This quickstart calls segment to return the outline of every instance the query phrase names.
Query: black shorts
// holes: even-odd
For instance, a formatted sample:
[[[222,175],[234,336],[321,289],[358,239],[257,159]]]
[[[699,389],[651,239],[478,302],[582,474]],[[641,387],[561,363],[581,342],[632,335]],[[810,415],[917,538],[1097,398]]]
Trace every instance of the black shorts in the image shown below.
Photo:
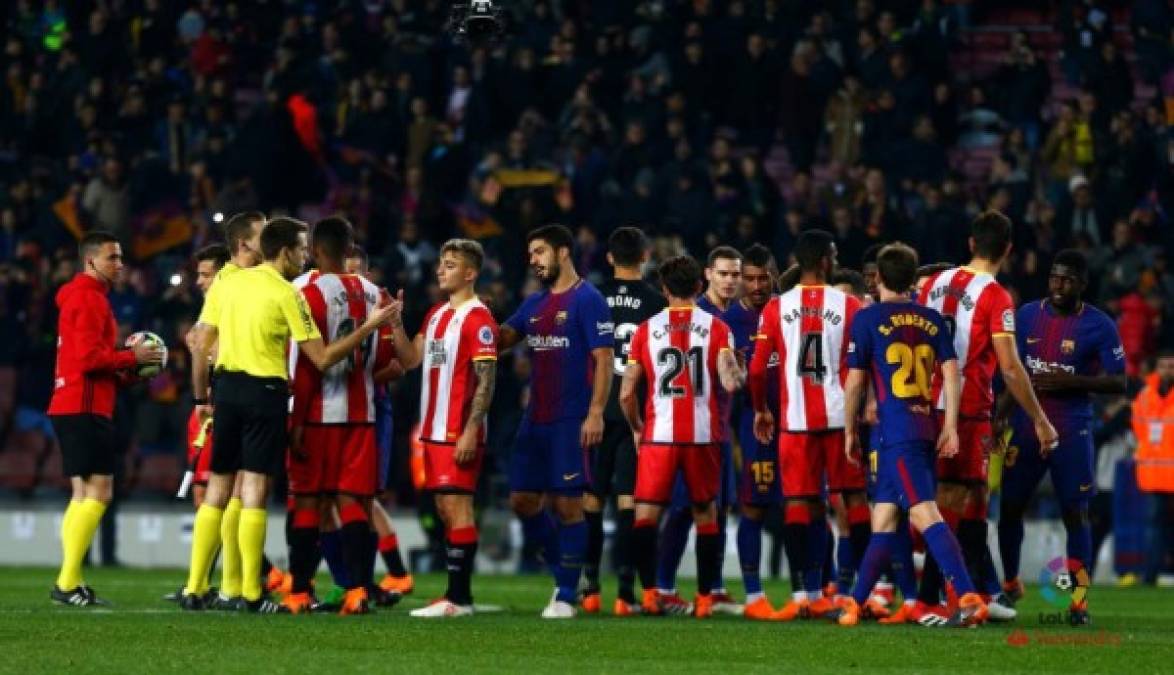
[[[601,499],[611,495],[632,495],[635,488],[637,456],[631,429],[627,421],[619,420],[605,419],[604,430],[600,444],[591,450],[591,479],[590,492]]]
[[[114,475],[117,458],[114,424],[111,419],[98,415],[83,413],[82,414],[52,415],[50,419],[62,451],[62,467],[64,475],[70,477],[78,476],[86,478],[92,475]]]
[[[279,474],[283,465],[288,444],[288,384],[282,378],[260,378],[233,372],[220,372],[213,391],[214,406],[213,445],[215,449],[212,459],[211,470],[213,474],[231,474],[241,470],[273,476]]]

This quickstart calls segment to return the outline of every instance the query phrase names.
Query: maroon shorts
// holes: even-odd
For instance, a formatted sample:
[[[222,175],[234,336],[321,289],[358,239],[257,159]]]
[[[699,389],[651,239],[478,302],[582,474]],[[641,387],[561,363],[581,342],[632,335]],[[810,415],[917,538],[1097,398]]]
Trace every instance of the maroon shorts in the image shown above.
[[[454,459],[456,446],[452,443],[437,443],[429,441],[422,441],[424,454],[424,489],[441,492],[474,493],[476,489],[485,454],[485,446],[478,446],[474,459],[466,464],[458,464]]]
[[[815,432],[779,433],[779,462],[782,478],[782,491],[785,498],[817,498],[823,493],[825,471],[829,471],[829,458],[836,454],[843,457],[844,449],[844,433],[842,429]],[[847,476],[836,476],[839,480]],[[861,480],[860,489],[864,486]],[[846,458],[842,463],[847,464]]]
[[[690,500],[693,504],[704,504],[715,500],[720,490],[722,473],[721,450],[719,444],[667,444],[641,443],[637,459],[637,474],[634,498],[637,502],[667,504],[671,501],[673,488],[678,471],[682,471]]]
[[[187,432],[188,464],[193,473],[193,482],[198,485],[206,485],[211,475],[212,443],[212,429],[210,424],[204,435],[202,447],[197,447],[196,443],[199,438],[202,425],[194,408],[189,417]]]
[[[936,471],[938,481],[968,484],[987,484],[989,455],[993,442],[991,419],[960,418],[958,423],[959,451],[953,458],[937,458]],[[939,412],[939,424],[943,418]]]
[[[295,459],[291,453],[287,455],[287,468],[290,493],[297,495],[311,495],[323,493],[344,493],[362,497],[375,495],[378,467],[374,425],[351,425],[311,425],[304,428],[302,447],[302,459]]]

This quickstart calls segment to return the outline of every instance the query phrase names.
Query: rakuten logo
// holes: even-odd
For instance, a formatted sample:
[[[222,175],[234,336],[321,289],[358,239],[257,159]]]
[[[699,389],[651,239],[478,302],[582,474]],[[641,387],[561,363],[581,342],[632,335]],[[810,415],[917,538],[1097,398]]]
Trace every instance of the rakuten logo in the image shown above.
[[[527,337],[527,344],[529,348],[535,351],[544,351],[554,349],[567,349],[570,345],[569,338],[565,336],[531,335]]]
[[[1048,373],[1059,371],[1074,375],[1075,371],[1074,366],[1066,364],[1051,362],[1046,362],[1037,357],[1028,355],[1027,360],[1027,365],[1033,374]]]

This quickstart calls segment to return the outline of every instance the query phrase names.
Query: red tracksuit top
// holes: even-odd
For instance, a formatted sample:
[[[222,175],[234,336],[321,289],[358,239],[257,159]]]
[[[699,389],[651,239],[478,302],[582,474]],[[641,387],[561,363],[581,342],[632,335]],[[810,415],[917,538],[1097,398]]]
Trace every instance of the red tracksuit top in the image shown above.
[[[62,286],[56,295],[56,302],[59,312],[54,390],[48,411],[48,415],[92,414],[112,419],[118,380],[117,371],[135,367],[136,360],[132,349],[116,349],[117,325],[107,297],[108,287],[102,282],[84,273],[78,273],[72,280]]]

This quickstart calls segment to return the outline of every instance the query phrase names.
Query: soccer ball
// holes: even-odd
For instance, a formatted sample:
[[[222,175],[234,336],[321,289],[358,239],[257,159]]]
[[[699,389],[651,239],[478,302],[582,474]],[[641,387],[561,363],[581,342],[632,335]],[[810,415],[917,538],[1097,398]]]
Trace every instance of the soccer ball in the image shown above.
[[[1073,581],[1071,573],[1065,569],[1056,575],[1053,581],[1053,585],[1059,590],[1063,592],[1068,592],[1072,590],[1073,586]]]
[[[166,345],[162,338],[152,332],[146,331],[140,331],[129,335],[124,345],[128,348],[132,348],[144,340],[147,344],[155,344],[163,347],[163,358],[161,364],[142,365],[136,366],[135,371],[136,375],[143,378],[149,378],[159,374],[166,365],[168,356],[168,350]]]

